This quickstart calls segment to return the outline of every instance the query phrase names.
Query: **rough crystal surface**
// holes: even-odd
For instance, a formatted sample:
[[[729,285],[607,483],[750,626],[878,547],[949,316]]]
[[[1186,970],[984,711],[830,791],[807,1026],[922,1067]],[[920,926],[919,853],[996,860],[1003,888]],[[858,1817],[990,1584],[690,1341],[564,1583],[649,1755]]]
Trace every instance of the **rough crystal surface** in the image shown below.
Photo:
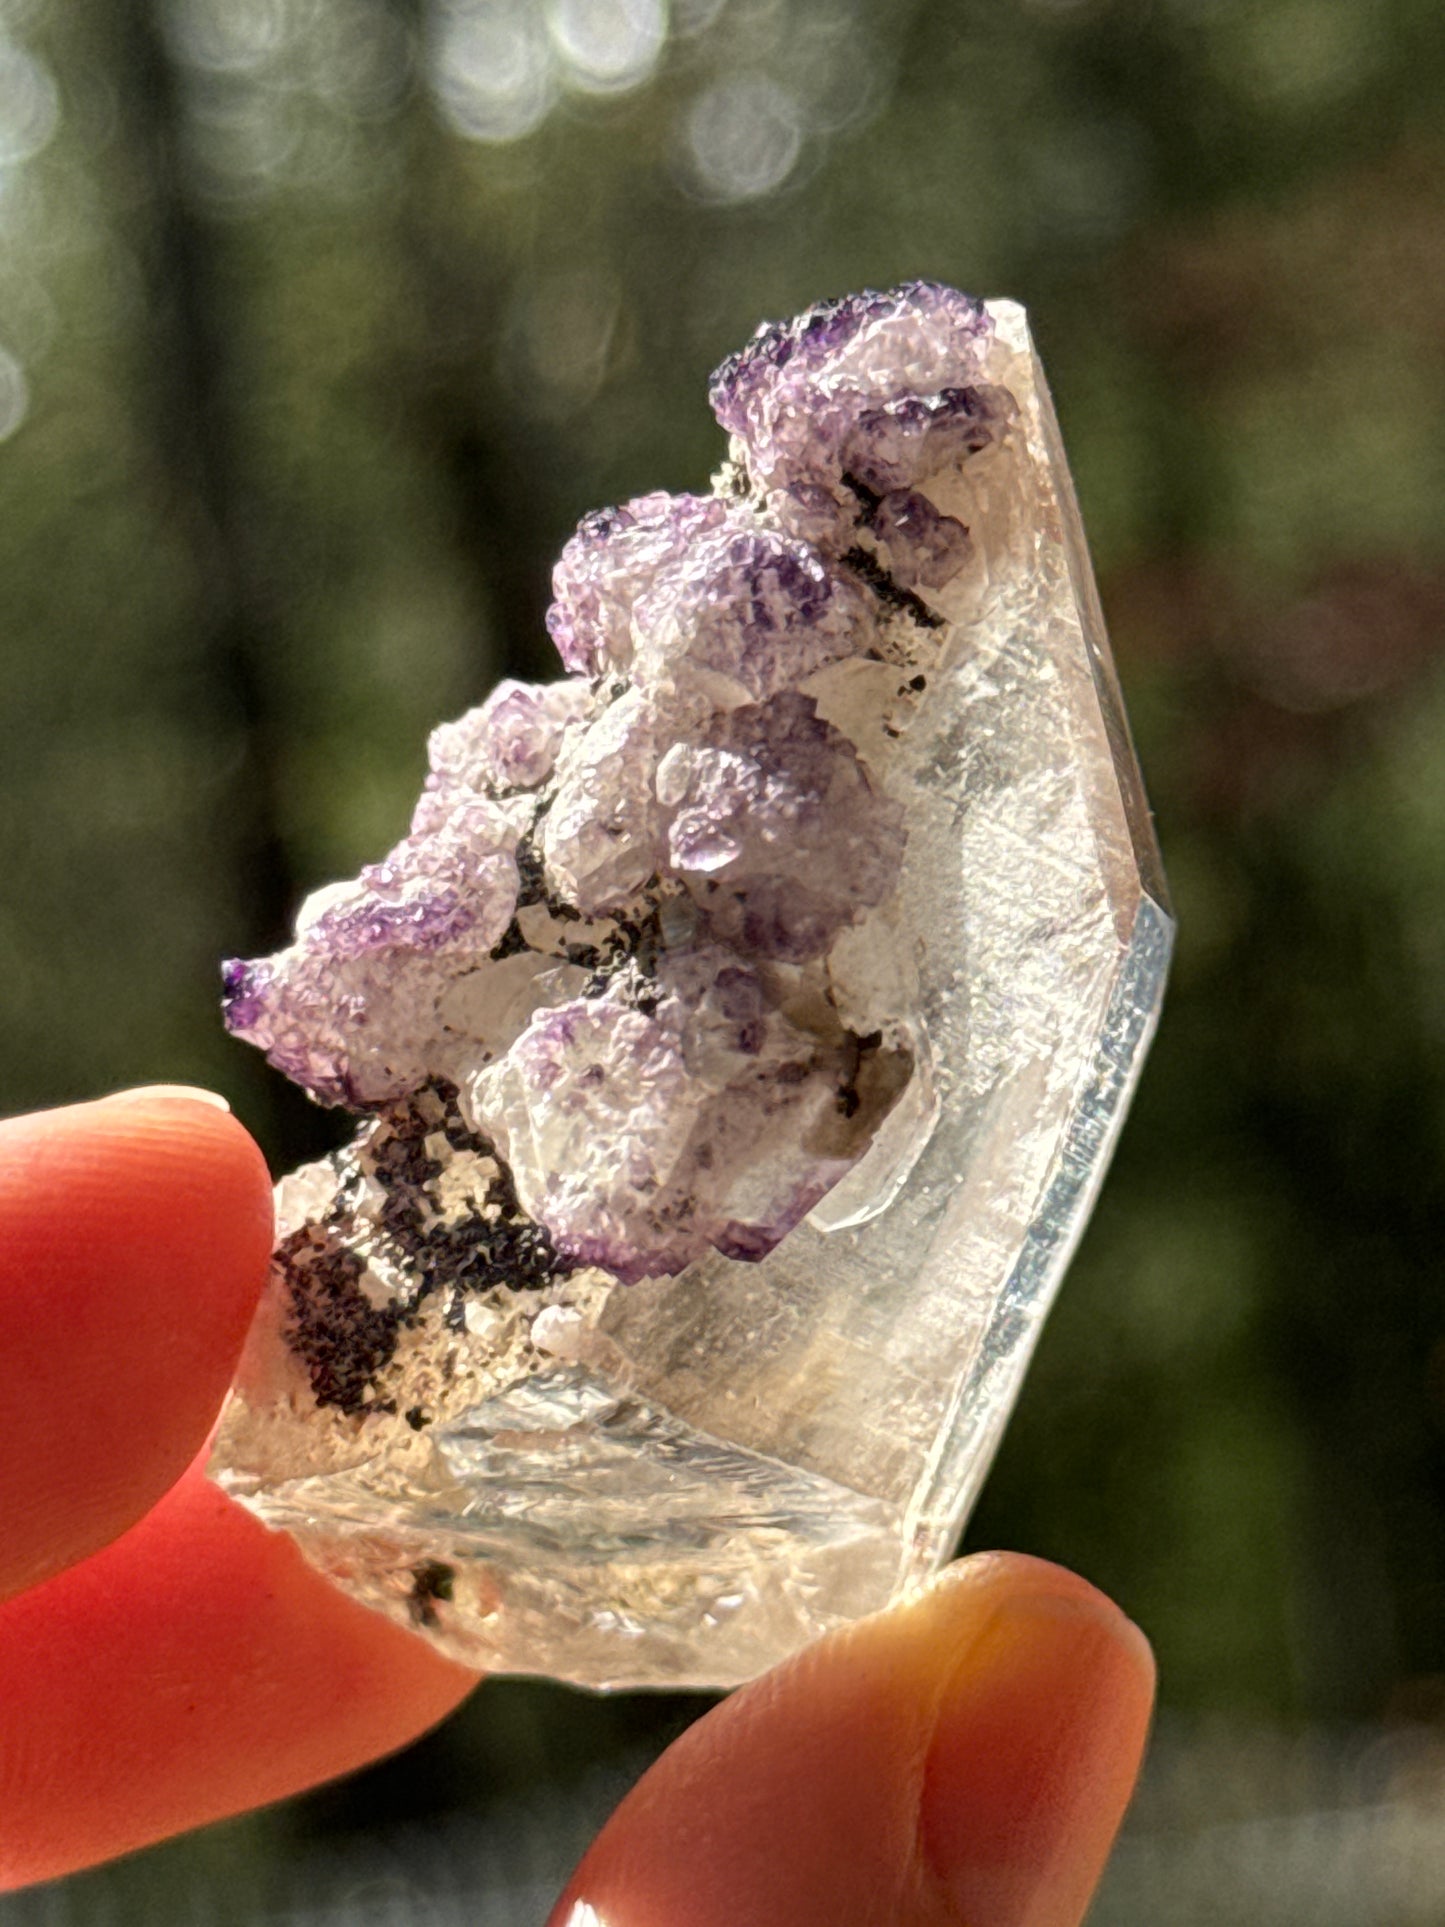
[[[430,740],[430,772],[408,834],[382,862],[308,900],[287,951],[225,970],[227,1022],[318,1099],[361,1115],[353,1145],[282,1182],[273,1274],[216,1447],[213,1474],[352,1593],[475,1664],[608,1685],[735,1682],[919,1579],[945,1558],[986,1468],[1054,1289],[1102,1174],[1157,1012],[1172,930],[1057,429],[1021,309],[916,282],[827,304],[759,335],[713,377],[712,405],[732,441],[710,495],[650,495],[585,518],[557,564],[549,628],[571,678],[545,687],[510,683]]]

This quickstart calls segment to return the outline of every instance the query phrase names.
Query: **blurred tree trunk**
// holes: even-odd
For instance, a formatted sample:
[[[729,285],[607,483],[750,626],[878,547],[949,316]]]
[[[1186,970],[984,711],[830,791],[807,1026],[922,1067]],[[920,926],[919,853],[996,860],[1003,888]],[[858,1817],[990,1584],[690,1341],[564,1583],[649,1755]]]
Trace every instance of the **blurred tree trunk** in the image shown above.
[[[564,447],[498,386],[497,355],[512,291],[476,242],[475,232],[447,220],[457,192],[455,145],[437,126],[420,85],[398,122],[405,181],[398,205],[398,247],[413,284],[418,331],[404,346],[400,381],[407,399],[409,428],[429,468],[449,484],[453,527],[462,562],[490,630],[503,673],[526,679],[548,679],[560,668],[545,628],[554,532],[551,491],[539,479],[556,474],[566,458]],[[427,0],[380,0],[413,46],[415,67],[422,67]]]
[[[142,375],[155,464],[171,519],[187,540],[198,584],[196,618],[202,718],[222,745],[239,738],[240,752],[208,833],[235,882],[227,894],[235,909],[227,939],[238,955],[262,953],[286,941],[299,890],[283,830],[279,796],[284,732],[276,670],[284,640],[277,543],[267,541],[264,515],[240,455],[234,409],[239,391],[237,303],[228,298],[221,238],[196,203],[186,171],[184,81],[168,49],[154,0],[117,0],[110,24],[117,52],[112,64],[122,125],[141,190],[136,240],[144,277],[148,353]],[[259,1056],[238,1053],[236,1076],[249,1080],[246,1102],[275,1155],[290,1161],[334,1139],[334,1130],[300,1092],[267,1073]]]

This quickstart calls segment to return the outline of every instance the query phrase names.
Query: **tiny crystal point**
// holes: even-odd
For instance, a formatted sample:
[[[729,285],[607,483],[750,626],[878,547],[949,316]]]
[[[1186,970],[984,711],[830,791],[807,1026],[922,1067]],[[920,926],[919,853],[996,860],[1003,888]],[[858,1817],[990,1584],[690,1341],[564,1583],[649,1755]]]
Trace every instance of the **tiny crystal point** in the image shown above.
[[[1056,423],[1021,309],[921,282],[824,304],[759,334],[714,375],[710,399],[731,443],[711,494],[647,496],[586,516],[556,566],[548,625],[569,678],[543,686],[510,682],[430,739],[430,771],[407,834],[383,860],[307,899],[289,949],[223,970],[226,1021],[318,1100],[359,1115],[353,1144],[281,1182],[273,1272],[215,1448],[212,1475],[356,1597],[470,1664],[603,1686],[733,1684],[928,1575],[948,1554],[987,1467],[1053,1293],[1103,1173],[1156,1017],[1173,933]]]

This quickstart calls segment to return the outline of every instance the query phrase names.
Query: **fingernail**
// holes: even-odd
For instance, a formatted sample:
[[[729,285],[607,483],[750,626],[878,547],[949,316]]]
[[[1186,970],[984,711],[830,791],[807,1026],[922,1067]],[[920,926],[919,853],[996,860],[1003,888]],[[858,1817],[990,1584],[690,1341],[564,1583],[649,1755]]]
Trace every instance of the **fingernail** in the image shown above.
[[[229,1113],[230,1105],[224,1096],[204,1088],[178,1084],[154,1084],[125,1090],[111,1094],[101,1101],[111,1103],[139,1103],[172,1099],[199,1102]]]
[[[1129,1799],[1147,1733],[1154,1665],[1145,1637],[1110,1602],[1080,1581],[1044,1568],[1036,1590],[1016,1583],[1002,1589],[995,1609],[976,1633],[943,1695],[927,1757],[920,1816],[921,1849],[962,1917],[1000,1927],[1061,1927],[1082,1919]]]

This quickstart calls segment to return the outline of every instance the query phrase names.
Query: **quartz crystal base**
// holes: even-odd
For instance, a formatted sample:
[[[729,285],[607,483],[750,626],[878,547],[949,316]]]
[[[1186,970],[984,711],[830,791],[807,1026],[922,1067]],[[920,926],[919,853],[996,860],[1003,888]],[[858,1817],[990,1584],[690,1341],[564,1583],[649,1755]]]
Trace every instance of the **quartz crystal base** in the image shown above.
[[[765,986],[827,968],[830,1017],[806,1017],[807,1068],[758,1020],[757,1062],[779,1062],[808,1158],[790,1164],[778,1111],[747,1112],[732,1057],[715,1082],[767,1155],[716,1193],[703,1237],[671,1206],[642,1219],[532,1173],[518,1118],[556,1067],[513,1054],[468,1079],[430,1067],[353,1103],[367,1116],[355,1146],[282,1182],[279,1262],[217,1444],[212,1476],[356,1597],[486,1671],[540,1673],[595,1687],[728,1685],[755,1675],[825,1630],[884,1605],[948,1557],[994,1451],[1048,1306],[1102,1177],[1158,1011],[1173,930],[1059,436],[1022,310],[1002,301],[983,306],[968,377],[1010,402],[1006,430],[971,445],[905,497],[845,476],[859,503],[861,540],[829,564],[876,604],[883,646],[818,664],[807,712],[857,745],[875,803],[850,836],[863,908],[836,915],[803,865],[778,901],[826,920],[824,936],[755,940],[704,892],[677,817],[668,859],[687,886],[660,885],[649,902],[660,918],[711,919],[683,945],[715,997],[715,944],[739,946]],[[775,507],[774,447],[721,406],[738,463],[719,486],[770,526],[802,511]],[[497,939],[536,1038],[564,1007],[590,1020],[594,955],[559,962],[544,991]],[[952,562],[899,567],[915,514],[960,535]],[[627,1021],[663,1023],[672,981],[664,958],[657,993],[629,1005]],[[733,710],[717,755],[752,754]],[[703,1167],[741,1155],[719,1125]],[[809,1111],[810,1076],[849,1100]],[[255,1027],[260,995],[249,978],[234,991]],[[469,1288],[421,1289],[417,1278],[464,1275]],[[831,809],[853,808],[864,791],[833,785]],[[655,794],[686,790],[665,759]]]

